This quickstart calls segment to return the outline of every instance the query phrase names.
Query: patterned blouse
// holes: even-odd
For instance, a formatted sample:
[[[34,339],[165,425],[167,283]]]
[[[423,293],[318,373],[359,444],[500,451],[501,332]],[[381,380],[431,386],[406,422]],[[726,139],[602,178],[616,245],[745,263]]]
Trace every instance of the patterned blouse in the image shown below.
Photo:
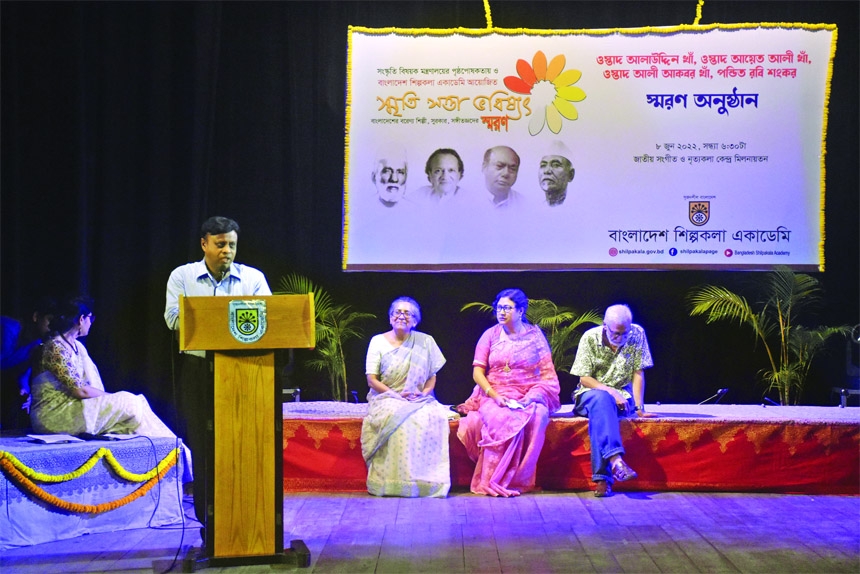
[[[73,341],[74,351],[60,338],[55,337],[49,340],[44,344],[41,365],[42,371],[50,371],[64,387],[69,391],[76,388],[90,386],[87,375],[85,365],[88,356],[84,347],[77,340]]]
[[[653,362],[644,329],[636,324],[631,324],[630,334],[626,342],[615,352],[603,342],[603,326],[598,326],[588,330],[580,340],[575,360],[570,373],[580,377],[587,376],[597,379],[600,383],[620,390],[625,398],[631,398],[628,387],[631,383],[635,371],[652,367]],[[580,384],[574,394],[574,398],[589,389]]]

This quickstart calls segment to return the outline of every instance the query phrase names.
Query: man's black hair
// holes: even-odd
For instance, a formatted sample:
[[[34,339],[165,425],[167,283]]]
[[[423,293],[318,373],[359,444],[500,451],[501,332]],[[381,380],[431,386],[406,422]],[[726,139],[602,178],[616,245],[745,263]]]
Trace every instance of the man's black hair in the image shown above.
[[[219,235],[235,231],[237,235],[240,233],[240,228],[237,222],[229,218],[218,216],[213,216],[206,220],[201,227],[201,238],[206,238],[207,235]]]

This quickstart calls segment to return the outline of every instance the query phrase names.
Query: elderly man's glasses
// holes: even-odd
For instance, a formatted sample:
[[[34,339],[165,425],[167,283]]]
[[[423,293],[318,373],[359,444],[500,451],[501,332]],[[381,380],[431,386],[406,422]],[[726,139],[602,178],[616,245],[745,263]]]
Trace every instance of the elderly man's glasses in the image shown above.
[[[503,312],[507,314],[515,310],[516,308],[515,306],[505,305],[497,305],[496,308],[496,312],[498,313]]]
[[[626,329],[623,331],[613,331],[608,325],[604,324],[604,328],[608,338],[613,341],[618,340],[625,340],[630,334],[630,330]]]
[[[411,311],[407,310],[397,309],[399,310],[394,310],[391,314],[392,317],[403,316],[409,318],[413,316],[413,314]]]

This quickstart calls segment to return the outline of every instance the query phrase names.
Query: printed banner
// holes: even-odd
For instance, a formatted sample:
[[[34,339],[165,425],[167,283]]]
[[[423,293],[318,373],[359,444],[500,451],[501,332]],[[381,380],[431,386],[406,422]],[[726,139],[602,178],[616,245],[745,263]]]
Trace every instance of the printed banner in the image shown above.
[[[837,34],[834,25],[790,24],[743,24],[630,30],[543,31],[513,30],[381,30],[352,27],[349,32],[349,52],[344,193],[343,269],[352,270],[659,269],[768,269],[780,264],[804,271],[823,270],[824,147],[830,77]]]

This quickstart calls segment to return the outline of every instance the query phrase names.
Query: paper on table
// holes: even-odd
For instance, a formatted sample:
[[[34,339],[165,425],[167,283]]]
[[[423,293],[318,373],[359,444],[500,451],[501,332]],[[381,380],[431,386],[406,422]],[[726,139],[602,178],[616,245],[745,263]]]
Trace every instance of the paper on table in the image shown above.
[[[27,436],[37,442],[44,444],[53,444],[73,442],[85,442],[81,439],[70,434],[48,434],[44,435],[36,434],[28,434]]]
[[[77,436],[85,440],[110,441],[125,440],[143,436],[136,434],[125,434],[107,433],[95,435],[90,433],[81,433]]]

